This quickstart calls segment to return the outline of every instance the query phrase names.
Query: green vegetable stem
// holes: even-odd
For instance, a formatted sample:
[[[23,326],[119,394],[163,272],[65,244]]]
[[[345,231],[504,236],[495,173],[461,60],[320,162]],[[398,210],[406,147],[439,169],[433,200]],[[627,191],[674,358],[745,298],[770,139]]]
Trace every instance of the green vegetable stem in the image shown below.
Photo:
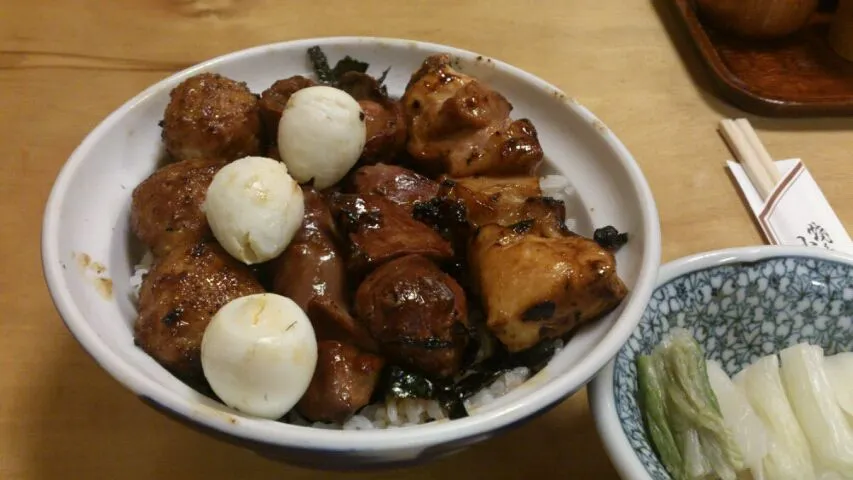
[[[666,469],[675,480],[681,480],[686,479],[682,466],[683,461],[668,423],[666,416],[666,400],[664,396],[665,387],[663,381],[659,376],[651,356],[640,356],[637,361],[639,390],[641,407],[651,439]]]

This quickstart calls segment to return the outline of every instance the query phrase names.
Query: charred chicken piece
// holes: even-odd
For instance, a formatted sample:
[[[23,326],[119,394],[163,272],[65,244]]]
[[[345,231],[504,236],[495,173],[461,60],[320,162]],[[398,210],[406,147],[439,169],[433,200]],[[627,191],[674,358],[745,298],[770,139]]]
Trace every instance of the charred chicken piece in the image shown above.
[[[374,194],[359,195],[335,193],[330,196],[330,207],[333,215],[345,235],[348,246],[348,267],[353,276],[357,279],[361,278],[371,270],[393,259],[410,254],[419,254],[439,261],[451,258],[453,253],[450,243],[428,226],[415,220],[405,210],[384,197]]]
[[[166,254],[173,248],[195,243],[212,235],[205,216],[201,209],[207,190],[215,174],[226,162],[196,159],[169,164],[156,171],[134,189],[132,196],[131,215],[131,229],[137,237],[157,255]]]
[[[538,178],[529,176],[521,177],[470,177],[458,179],[444,178],[441,184],[440,196],[460,201],[465,205],[468,220],[474,228],[492,223],[509,226],[525,220],[536,220],[534,227],[548,236],[560,236],[568,232],[565,226],[565,208],[563,202],[547,197],[543,197]]]
[[[316,85],[316,82],[308,78],[298,75],[288,78],[279,80],[275,82],[268,88],[261,93],[259,104],[261,118],[266,138],[270,144],[277,144],[278,128],[282,113],[290,97],[296,92],[302,89]]]
[[[349,342],[372,351],[376,351],[376,345],[361,325],[354,321],[347,310],[349,302],[344,260],[338,247],[338,237],[331,214],[320,192],[308,185],[302,186],[305,209],[302,226],[284,252],[272,262],[274,292],[292,299],[308,316],[312,323],[318,340],[339,340]]]
[[[379,380],[384,361],[381,357],[360,350],[356,347],[345,343],[327,340],[318,342],[318,355],[317,364],[309,387],[296,406],[298,412],[311,421],[342,423],[359,410],[369,403]]]
[[[420,168],[434,175],[444,173],[456,178],[480,174],[497,175],[532,175],[541,162],[543,154],[535,128],[529,120],[523,119],[513,121],[510,117],[512,106],[503,96],[477,79],[454,70],[449,54],[429,56],[409,82],[402,100],[409,128],[408,151]]]
[[[616,307],[627,294],[627,288],[617,275],[614,255],[589,239],[575,235],[548,238],[532,231],[534,221],[530,220],[510,227],[491,224],[480,227],[474,236],[468,252],[471,268],[478,284],[486,316],[487,326],[510,352],[518,352],[533,346],[544,339],[561,336],[585,322],[595,319]]]
[[[360,160],[361,164],[368,165],[378,163],[387,163],[393,161],[397,155],[405,150],[407,137],[407,128],[405,116],[400,102],[389,98],[385,90],[376,79],[369,75],[359,72],[351,71],[342,75],[338,82],[337,86],[348,93],[358,101],[365,115],[366,137],[366,143]]]
[[[214,314],[231,300],[248,295],[265,292],[249,268],[232,258],[215,242],[186,245],[173,250],[167,255],[157,260],[144,279],[139,295],[139,314],[134,328],[135,342],[158,362],[178,377],[194,385],[205,384],[200,357],[201,343],[204,331]]]
[[[395,165],[377,164],[362,167],[355,171],[351,178],[352,191],[357,194],[376,194],[384,197],[411,213],[415,203],[428,201],[436,196],[439,190],[438,183],[411,170]]]
[[[357,290],[355,304],[356,317],[367,326],[369,331],[379,344],[382,352],[392,362],[416,369],[429,376],[447,378],[458,373],[469,338],[466,297],[464,291],[454,279],[442,271],[431,260],[419,255],[409,255],[389,262],[377,269],[367,277]]]
[[[203,158],[230,161],[246,156],[255,155],[261,151],[261,122],[259,114],[258,98],[250,91],[244,82],[238,82],[214,73],[202,73],[187,79],[170,92],[170,102],[166,108],[162,125],[162,136],[167,152],[176,160]]]

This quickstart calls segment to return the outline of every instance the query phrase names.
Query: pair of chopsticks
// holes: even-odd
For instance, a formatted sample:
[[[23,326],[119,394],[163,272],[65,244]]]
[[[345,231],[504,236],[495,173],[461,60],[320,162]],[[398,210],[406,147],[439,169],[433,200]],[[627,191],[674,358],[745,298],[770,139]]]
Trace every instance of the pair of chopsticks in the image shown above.
[[[771,157],[748,120],[744,119],[725,119],[720,122],[720,132],[732,151],[743,166],[751,182],[761,196],[765,200],[769,197],[776,185],[780,180],[780,175]]]

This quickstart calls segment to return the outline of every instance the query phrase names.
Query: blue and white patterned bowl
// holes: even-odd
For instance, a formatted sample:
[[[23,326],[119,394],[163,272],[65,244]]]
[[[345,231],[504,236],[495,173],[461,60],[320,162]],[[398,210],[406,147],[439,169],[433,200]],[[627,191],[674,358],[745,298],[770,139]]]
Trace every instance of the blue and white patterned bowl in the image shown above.
[[[668,263],[660,269],[658,284],[636,330],[611,363],[607,365],[590,385],[590,404],[600,436],[618,472],[626,480],[664,480],[670,478],[657,458],[647,437],[637,402],[636,356],[650,352],[671,328],[684,327],[696,337],[707,357],[720,362],[730,376],[759,358],[800,342],[819,344],[830,354],[842,351],[853,351],[853,257],[811,247],[769,247],[765,246],[724,250],[696,255]]]

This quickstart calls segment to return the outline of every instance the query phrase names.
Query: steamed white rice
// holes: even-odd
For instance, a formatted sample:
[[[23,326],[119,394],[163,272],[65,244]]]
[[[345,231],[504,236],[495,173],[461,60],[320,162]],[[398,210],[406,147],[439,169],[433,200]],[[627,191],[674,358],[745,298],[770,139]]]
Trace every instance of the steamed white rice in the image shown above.
[[[412,426],[434,421],[444,420],[449,418],[436,400],[387,398],[384,403],[377,403],[366,406],[343,424],[333,424],[318,422],[311,423],[294,411],[286,416],[287,421],[293,424],[318,428],[341,430],[357,430],[388,429]],[[525,382],[530,376],[530,370],[525,367],[519,367],[503,373],[491,384],[467,399],[463,403],[469,414],[476,414],[477,409],[486,405],[505,395]],[[545,175],[539,181],[544,195],[564,202],[566,209],[566,226],[573,231],[577,226],[577,209],[583,207],[576,200],[576,192],[567,178],[560,175]],[[153,262],[153,256],[147,251],[135,268],[130,280],[131,294],[134,303],[138,302],[141,285]]]

